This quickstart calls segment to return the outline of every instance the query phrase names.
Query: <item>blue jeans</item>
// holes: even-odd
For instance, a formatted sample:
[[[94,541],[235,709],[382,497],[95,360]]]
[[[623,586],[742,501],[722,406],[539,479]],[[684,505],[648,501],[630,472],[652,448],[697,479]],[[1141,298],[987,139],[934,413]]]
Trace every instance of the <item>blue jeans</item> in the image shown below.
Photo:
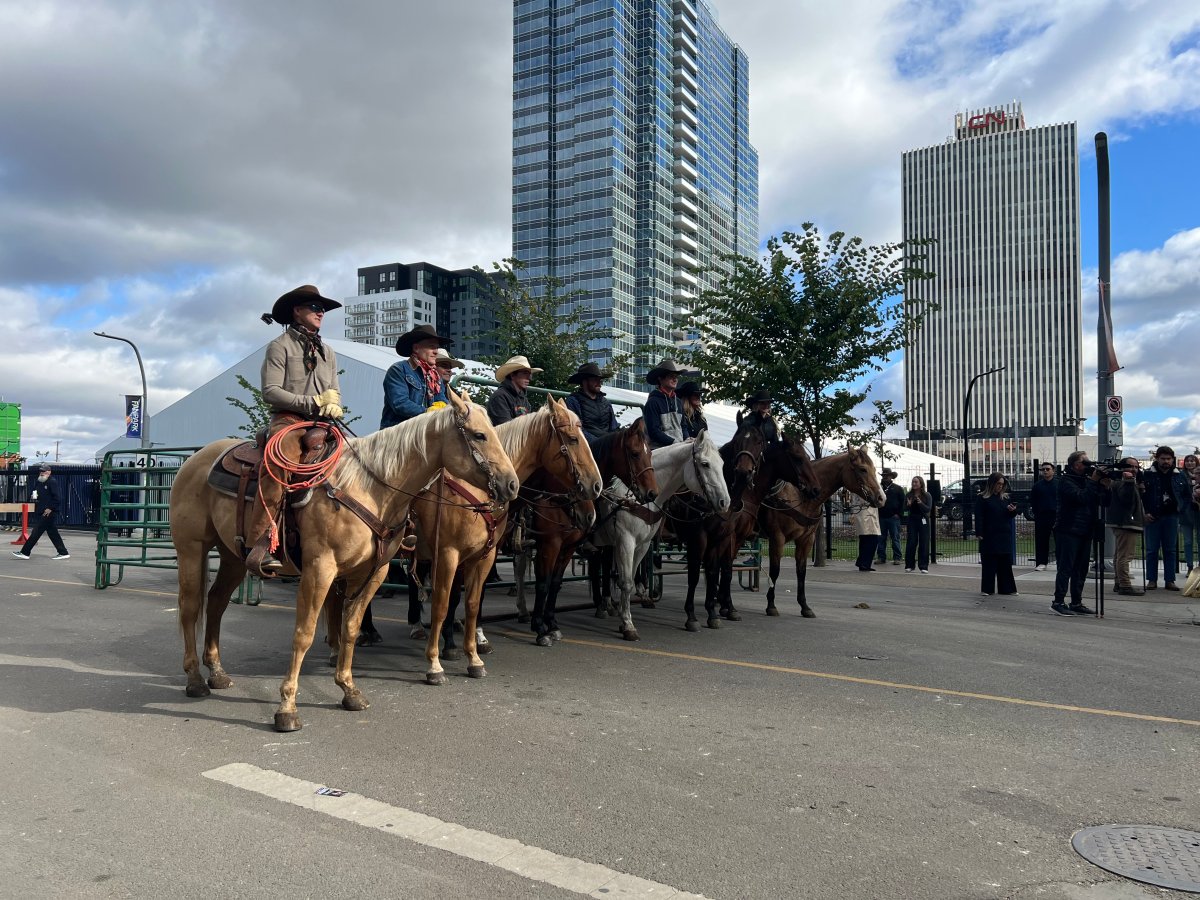
[[[1174,583],[1176,579],[1178,533],[1179,529],[1179,517],[1175,515],[1156,518],[1154,522],[1147,522],[1144,527],[1144,542],[1146,558],[1146,578],[1148,582],[1157,582],[1158,558],[1161,549],[1164,570],[1163,579],[1165,583]]]
[[[893,561],[899,561],[902,556],[900,541],[901,521],[899,517],[880,518],[881,533],[878,548],[878,560],[886,563],[887,555],[887,547],[890,539]]]
[[[1183,549],[1188,572],[1197,562],[1196,555],[1200,550],[1200,517],[1194,511],[1189,518],[1182,518],[1180,523],[1183,534]]]

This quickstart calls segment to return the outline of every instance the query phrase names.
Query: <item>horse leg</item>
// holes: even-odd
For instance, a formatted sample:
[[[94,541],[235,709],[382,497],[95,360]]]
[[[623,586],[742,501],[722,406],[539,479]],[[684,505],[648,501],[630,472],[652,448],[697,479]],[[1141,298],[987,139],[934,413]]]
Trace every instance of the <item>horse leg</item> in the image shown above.
[[[483,678],[488,674],[480,656],[483,646],[488,646],[485,637],[481,645],[478,639],[482,632],[478,625],[484,583],[495,555],[494,550],[471,566],[463,576],[465,596],[464,649],[468,659],[467,675],[472,678]]]
[[[638,542],[626,533],[622,535],[620,542],[614,549],[615,566],[614,574],[620,595],[619,614],[621,618],[619,629],[624,639],[628,641],[635,641],[640,639],[632,620],[631,603],[635,589],[635,571],[641,554]]]
[[[421,623],[423,607],[418,580],[417,567],[415,566],[410,570],[407,580],[409,602],[407,620],[410,627],[410,638],[417,640],[427,639],[427,634]]]
[[[326,643],[330,650],[328,665],[335,668],[338,663],[345,603],[344,582],[341,590],[331,590],[326,599],[325,607],[326,627]]]
[[[561,641],[563,636],[556,619],[556,605],[567,566],[573,551],[568,550],[560,546],[559,550],[548,577],[547,595],[544,620],[544,626],[547,631],[547,637],[553,641]]]
[[[731,621],[739,621],[741,617],[739,612],[733,606],[731,589],[733,560],[731,559],[722,563],[720,590],[720,615]]]
[[[342,624],[340,651],[335,681],[343,690],[342,708],[351,711],[360,711],[370,707],[366,697],[353,683],[352,664],[362,619],[376,592],[387,576],[389,566],[385,564],[366,576],[365,583],[360,586],[349,580],[333,583],[329,589],[327,599],[339,594],[356,596],[355,600],[347,606]]]
[[[441,651],[440,658],[446,660],[456,660],[461,658],[461,652],[456,646],[454,636],[454,625],[461,598],[463,575],[460,569],[455,572],[448,599],[448,608],[445,621],[450,623],[451,627],[443,629],[444,641]]]
[[[596,618],[605,618],[607,614],[607,606],[603,596],[603,579],[602,572],[604,557],[602,548],[598,548],[588,556],[588,580],[590,593],[594,608],[594,614]]]
[[[427,668],[425,678],[427,684],[436,686],[445,684],[447,679],[439,660],[439,651],[441,634],[448,621],[449,597],[452,589],[459,558],[457,551],[452,548],[443,548],[432,573],[432,590],[430,604],[430,627],[426,645]],[[447,629],[448,641],[452,627]]]
[[[534,586],[535,598],[534,607],[530,620],[531,630],[536,635],[535,642],[538,646],[549,647],[554,643],[547,635],[548,630],[545,625],[545,618],[548,593],[548,573],[542,570],[548,568],[547,557],[550,551],[550,539],[545,544],[539,548],[534,561]]]
[[[517,595],[516,603],[518,614],[517,619],[518,623],[530,623],[530,614],[526,603],[525,577],[528,566],[528,554],[523,548],[514,552],[513,558],[514,578]]]
[[[207,573],[207,558],[209,547],[200,541],[190,541],[185,544],[177,539],[179,623],[184,643],[183,669],[187,677],[186,695],[190,697],[202,697],[210,695],[210,689],[200,674],[200,665],[197,650],[197,630],[203,607],[202,601]]]
[[[277,731],[290,732],[298,730],[303,726],[297,714],[296,699],[299,673],[305,656],[312,643],[317,620],[336,574],[336,566],[331,558],[319,558],[310,562],[302,574],[296,600],[296,615],[290,664],[280,687],[281,702],[274,716],[274,726]],[[343,624],[343,638],[338,672],[340,676],[343,659],[353,650],[353,641],[357,636],[358,620],[353,621],[354,633],[347,648],[345,635],[350,623],[349,619]],[[349,618],[355,616],[352,609]]]
[[[695,614],[695,594],[699,581],[704,549],[700,540],[692,538],[687,544],[687,555],[688,577],[687,593],[685,601],[685,629],[690,632],[695,632],[700,629]]]
[[[782,556],[784,545],[782,533],[773,529],[769,539],[769,565],[766,616],[780,616],[775,603],[775,594],[777,581],[780,573]]]
[[[212,690],[232,688],[233,682],[222,666],[219,653],[221,620],[233,593],[245,577],[246,569],[239,556],[219,545],[220,562],[217,574],[209,590],[206,614],[205,643],[203,662],[210,672],[207,684]]]

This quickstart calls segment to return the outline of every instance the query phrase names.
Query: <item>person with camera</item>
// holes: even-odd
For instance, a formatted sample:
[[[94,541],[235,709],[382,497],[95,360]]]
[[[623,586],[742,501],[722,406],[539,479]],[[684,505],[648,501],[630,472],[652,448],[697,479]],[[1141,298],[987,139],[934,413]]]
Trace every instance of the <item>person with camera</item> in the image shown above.
[[[1111,480],[1107,473],[1087,459],[1086,451],[1078,450],[1070,454],[1059,481],[1057,515],[1054,534],[1056,547],[1056,577],[1052,611],[1059,616],[1094,615],[1095,611],[1082,604],[1082,594],[1089,570],[1091,548],[1096,532],[1100,507],[1109,505]],[[1069,589],[1071,604],[1064,603]]]
[[[1117,595],[1132,596],[1142,596],[1145,592],[1134,587],[1130,575],[1130,567],[1134,554],[1138,536],[1144,530],[1144,510],[1142,498],[1143,489],[1139,461],[1131,456],[1121,460],[1118,470],[1119,477],[1112,489],[1112,498],[1106,514],[1106,522],[1114,536],[1114,590]]]
[[[1160,446],[1155,452],[1155,462],[1143,476],[1145,518],[1146,590],[1157,589],[1157,572],[1160,550],[1162,555],[1164,588],[1170,591],[1179,591],[1176,581],[1177,554],[1180,514],[1191,503],[1192,491],[1187,475],[1176,468],[1174,451],[1169,446]]]
[[[975,504],[975,525],[980,544],[980,555],[982,567],[981,591],[984,596],[992,596],[998,587],[1001,596],[1018,594],[1013,571],[1013,528],[1012,521],[1019,511],[1007,492],[1009,482],[1001,472],[993,472],[988,478],[985,488]]]

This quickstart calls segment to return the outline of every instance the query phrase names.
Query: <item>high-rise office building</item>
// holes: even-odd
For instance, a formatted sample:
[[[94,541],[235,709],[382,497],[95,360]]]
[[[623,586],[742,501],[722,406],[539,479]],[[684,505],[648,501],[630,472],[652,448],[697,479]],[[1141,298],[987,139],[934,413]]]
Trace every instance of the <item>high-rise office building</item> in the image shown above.
[[[1027,128],[1019,102],[956,115],[954,135],[943,143],[902,154],[903,238],[935,238],[927,265],[937,278],[917,284],[915,291],[938,306],[912,336],[905,358],[907,425],[910,439],[923,440],[936,431],[961,440],[963,433],[1022,442],[1029,437],[1076,434],[1081,401],[1081,298],[1078,141],[1075,122]],[[1003,370],[979,379],[972,390],[968,421],[963,422],[964,400],[973,376],[1003,366]]]
[[[351,341],[393,347],[398,336],[423,323],[434,324],[438,332],[455,340],[453,351],[456,356],[478,360],[497,352],[497,342],[487,336],[497,325],[490,303],[492,294],[489,278],[472,269],[448,270],[422,262],[411,264],[396,263],[358,268],[358,295],[345,298],[345,338]]]
[[[653,361],[695,338],[678,328],[678,317],[692,310],[702,291],[719,281],[725,253],[758,253],[758,161],[748,136],[748,60],[718,25],[713,10],[702,0],[514,0],[513,161],[513,247],[529,281],[553,276],[572,297],[560,308],[581,307],[605,334],[590,347],[593,360],[602,364],[639,346],[652,347],[615,381],[630,388]]]

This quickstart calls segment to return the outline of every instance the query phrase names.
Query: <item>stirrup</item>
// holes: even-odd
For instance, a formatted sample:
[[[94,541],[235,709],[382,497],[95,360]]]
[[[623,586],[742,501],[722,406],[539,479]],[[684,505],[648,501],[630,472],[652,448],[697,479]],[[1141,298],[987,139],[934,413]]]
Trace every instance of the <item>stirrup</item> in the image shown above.
[[[260,544],[251,549],[245,561],[246,568],[252,574],[262,578],[274,578],[284,566],[282,562],[275,557]]]

